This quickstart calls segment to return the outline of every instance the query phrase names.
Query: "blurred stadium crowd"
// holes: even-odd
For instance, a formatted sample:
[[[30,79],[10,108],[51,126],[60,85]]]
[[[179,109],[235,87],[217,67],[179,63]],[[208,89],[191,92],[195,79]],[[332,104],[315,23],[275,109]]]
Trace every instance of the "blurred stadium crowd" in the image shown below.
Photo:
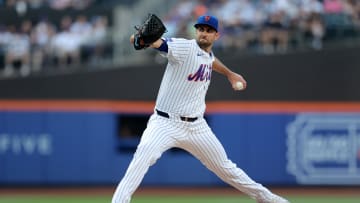
[[[222,35],[215,48],[226,51],[243,50],[258,54],[268,54],[285,53],[303,48],[318,50],[323,49],[326,43],[339,41],[360,39],[360,0],[173,0],[165,2],[171,5],[170,9],[163,9],[163,13],[159,14],[166,24],[168,31],[164,36],[191,38],[195,35],[193,25],[198,16],[205,14],[217,15],[221,23],[220,28]],[[0,0],[0,49],[0,78],[19,76],[25,77],[32,74],[42,73],[55,68],[69,70],[73,67],[83,67],[90,68],[105,66],[109,66],[113,57],[118,57],[113,54],[112,22],[114,5],[121,3],[124,6],[132,6],[139,1],[121,0],[117,1],[111,0]],[[97,8],[106,6],[101,12],[93,12]],[[134,31],[129,27],[126,32]]]
[[[13,23],[3,20],[0,24],[0,61],[3,67],[1,70],[1,76],[5,77],[18,76],[26,76],[40,72],[45,67],[57,67],[62,69],[86,63],[89,65],[97,65],[104,61],[105,51],[107,44],[108,28],[108,17],[100,14],[88,16],[80,11],[93,5],[96,1],[88,0],[53,0],[49,1],[39,0],[18,1],[14,0],[8,0],[2,4],[2,11],[8,11],[11,15],[11,11],[15,11],[19,19]],[[70,13],[62,12],[58,11],[57,20],[46,15],[30,16],[26,15],[29,10],[36,11],[45,11],[36,9],[43,8],[51,12],[55,12],[58,10],[75,9],[79,11]]]
[[[84,9],[88,7],[94,3],[98,1],[96,0],[0,0],[1,5],[9,8],[13,7],[20,10],[25,9],[26,9],[26,7],[34,8],[47,7],[54,9],[65,9],[69,8],[80,9]]]
[[[318,50],[322,49],[324,40],[333,40],[360,36],[360,0],[195,0],[180,0],[168,14],[166,18],[166,23],[170,29],[169,35],[189,36],[193,36],[193,32],[192,27],[196,18],[200,15],[208,13],[218,16],[222,24],[222,35],[221,42],[217,44],[220,48],[229,49],[229,47],[240,49],[251,49],[258,53],[269,54],[278,52],[283,53],[296,46],[306,46]]]

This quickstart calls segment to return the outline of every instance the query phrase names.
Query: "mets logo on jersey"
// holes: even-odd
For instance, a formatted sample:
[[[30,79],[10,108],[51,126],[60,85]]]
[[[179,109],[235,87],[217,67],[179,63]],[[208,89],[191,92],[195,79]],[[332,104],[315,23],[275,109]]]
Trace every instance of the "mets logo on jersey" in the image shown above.
[[[195,73],[189,74],[188,79],[190,81],[196,81],[194,82],[201,81],[207,81],[211,79],[212,66],[207,64],[201,64],[198,69]]]

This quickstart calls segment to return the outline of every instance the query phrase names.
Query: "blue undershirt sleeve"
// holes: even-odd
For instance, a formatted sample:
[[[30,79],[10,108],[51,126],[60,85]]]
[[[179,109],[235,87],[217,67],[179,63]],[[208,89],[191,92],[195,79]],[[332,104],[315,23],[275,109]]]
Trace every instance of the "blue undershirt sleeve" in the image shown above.
[[[168,48],[167,41],[163,39],[162,40],[163,42],[159,48],[155,48],[160,51],[168,53],[166,52],[168,52]]]

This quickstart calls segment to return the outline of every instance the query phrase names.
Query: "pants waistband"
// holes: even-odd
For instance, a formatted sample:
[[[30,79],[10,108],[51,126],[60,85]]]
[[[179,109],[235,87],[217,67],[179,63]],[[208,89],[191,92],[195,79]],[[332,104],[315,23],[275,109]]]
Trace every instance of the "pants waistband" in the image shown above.
[[[195,117],[186,117],[180,116],[180,119],[183,121],[189,122],[193,122],[197,120],[199,118]],[[160,116],[167,118],[170,118],[170,115],[168,113],[161,111],[157,109],[155,109],[156,113]]]

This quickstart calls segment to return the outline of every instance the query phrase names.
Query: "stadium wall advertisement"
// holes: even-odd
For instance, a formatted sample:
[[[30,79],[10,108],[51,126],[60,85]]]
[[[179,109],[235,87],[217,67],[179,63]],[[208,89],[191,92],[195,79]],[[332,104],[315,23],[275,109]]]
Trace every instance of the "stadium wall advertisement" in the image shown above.
[[[360,103],[334,103],[320,107],[321,103],[309,103],[305,105],[298,103],[246,103],[236,102],[222,103],[210,102],[206,118],[215,133],[223,144],[230,158],[240,167],[256,180],[268,185],[315,185],[319,184],[338,185],[357,185],[360,181]],[[34,184],[115,184],[123,175],[139,140],[139,135],[133,135],[123,128],[131,128],[131,120],[141,123],[146,121],[152,110],[152,103],[133,103],[133,107],[139,106],[136,113],[128,113],[133,111],[127,102],[70,103],[55,101],[43,103],[34,101],[32,107],[25,111],[22,107],[30,102],[9,102],[1,102],[0,110],[0,185]],[[209,171],[197,160],[182,150],[172,149],[165,153],[149,171],[144,180],[143,185],[225,185],[222,181]],[[142,131],[133,131],[137,134]],[[294,108],[300,106],[301,110]],[[13,104],[11,109],[9,103]]]

